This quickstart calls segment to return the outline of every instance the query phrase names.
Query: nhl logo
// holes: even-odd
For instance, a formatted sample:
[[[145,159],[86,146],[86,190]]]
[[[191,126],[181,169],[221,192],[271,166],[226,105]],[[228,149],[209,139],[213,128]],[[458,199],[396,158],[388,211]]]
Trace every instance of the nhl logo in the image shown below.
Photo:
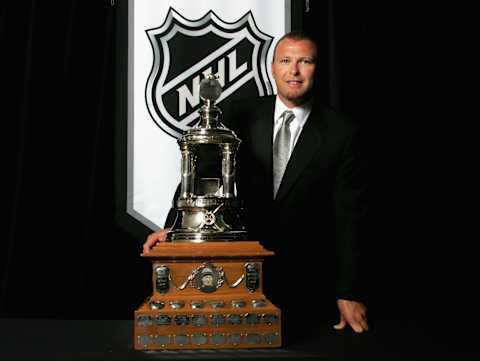
[[[195,124],[199,118],[198,110],[200,106],[199,85],[204,75],[211,73],[216,74],[222,87],[222,93],[217,104],[235,96],[251,95],[256,94],[260,96],[273,94],[272,87],[267,70],[266,57],[273,38],[258,29],[250,11],[234,23],[224,22],[212,10],[197,20],[188,20],[170,7],[163,25],[146,31],[153,49],[153,65],[146,86],[146,101],[149,112],[156,124],[166,133],[176,138]]]

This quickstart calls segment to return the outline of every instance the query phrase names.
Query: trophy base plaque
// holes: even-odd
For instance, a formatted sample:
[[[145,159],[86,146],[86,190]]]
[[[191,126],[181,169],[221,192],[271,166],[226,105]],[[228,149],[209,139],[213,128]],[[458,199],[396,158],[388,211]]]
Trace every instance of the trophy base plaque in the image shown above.
[[[141,254],[152,262],[153,278],[153,293],[140,306],[135,312],[134,329],[134,346],[136,350],[191,349],[222,349],[271,348],[280,347],[282,342],[281,311],[267,299],[263,293],[262,263],[264,258],[275,254],[263,248],[258,242],[250,241],[230,242],[178,243],[163,242],[157,245],[148,254]]]

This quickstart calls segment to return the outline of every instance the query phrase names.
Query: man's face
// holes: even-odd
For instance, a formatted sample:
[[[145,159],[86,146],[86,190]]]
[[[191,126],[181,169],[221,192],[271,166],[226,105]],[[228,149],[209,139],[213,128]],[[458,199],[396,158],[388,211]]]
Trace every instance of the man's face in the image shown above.
[[[317,50],[315,44],[308,40],[296,40],[284,38],[277,46],[272,65],[272,71],[277,87],[277,92],[279,97],[288,107],[292,107],[300,105],[306,101],[313,86],[316,66]]]

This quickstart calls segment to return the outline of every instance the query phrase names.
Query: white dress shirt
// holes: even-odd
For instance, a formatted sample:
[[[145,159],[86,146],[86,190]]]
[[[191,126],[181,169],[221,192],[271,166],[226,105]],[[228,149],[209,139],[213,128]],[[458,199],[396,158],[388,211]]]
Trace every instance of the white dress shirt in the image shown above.
[[[289,128],[291,136],[290,141],[290,151],[288,157],[290,158],[291,155],[303,128],[311,111],[312,106],[312,102],[309,101],[300,106],[292,108],[288,108],[280,99],[277,95],[275,103],[274,120],[274,140],[281,126],[282,120],[282,115],[285,110],[290,110],[294,113],[295,117],[289,124]]]

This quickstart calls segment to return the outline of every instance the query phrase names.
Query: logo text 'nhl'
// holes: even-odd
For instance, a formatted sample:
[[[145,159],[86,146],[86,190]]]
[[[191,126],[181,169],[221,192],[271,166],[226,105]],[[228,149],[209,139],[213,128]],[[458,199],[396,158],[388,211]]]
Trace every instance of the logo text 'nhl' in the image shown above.
[[[146,101],[149,112],[156,124],[164,131],[173,137],[177,137],[190,127],[194,125],[198,119],[199,95],[199,85],[203,76],[210,73],[218,75],[222,90],[222,94],[218,101],[219,102],[247,90],[255,89],[257,95],[262,96],[272,94],[272,86],[267,72],[266,57],[272,38],[259,30],[256,26],[251,11],[232,24],[221,20],[211,11],[198,20],[193,21],[186,19],[170,7],[164,24],[158,28],[146,30],[152,45],[154,57],[153,66],[146,84]]]

